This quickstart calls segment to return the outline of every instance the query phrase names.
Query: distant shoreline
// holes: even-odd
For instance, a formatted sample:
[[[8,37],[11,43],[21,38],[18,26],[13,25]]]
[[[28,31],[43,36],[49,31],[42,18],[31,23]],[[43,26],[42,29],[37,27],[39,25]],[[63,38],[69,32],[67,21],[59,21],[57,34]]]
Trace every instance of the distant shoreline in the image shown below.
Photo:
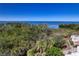
[[[38,24],[51,24],[49,25],[53,24],[51,25],[55,24],[53,25],[58,24],[56,25],[63,24],[79,24],[79,21],[0,21],[0,24],[5,23],[25,23]]]

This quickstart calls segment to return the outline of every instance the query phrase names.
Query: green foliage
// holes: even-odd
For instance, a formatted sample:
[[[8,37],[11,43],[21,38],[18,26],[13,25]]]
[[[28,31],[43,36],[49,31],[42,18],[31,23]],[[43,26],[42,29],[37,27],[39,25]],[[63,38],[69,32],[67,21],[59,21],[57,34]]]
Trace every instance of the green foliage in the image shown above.
[[[55,41],[55,42],[54,46],[62,49],[63,45],[64,46],[66,42],[61,36],[59,36],[54,39]]]
[[[48,48],[46,52],[47,56],[63,56],[65,54],[62,53],[60,48],[54,47],[50,47],[52,48]]]
[[[34,56],[35,54],[35,49],[31,48],[33,49],[29,49],[26,54],[28,55],[26,56]]]
[[[22,47],[14,47],[16,48],[12,48],[11,51],[11,55],[16,56],[26,56],[27,55],[26,52],[27,52],[26,48]]]
[[[64,33],[63,31],[65,30],[62,31],[61,29],[54,30],[54,29],[47,28],[49,27],[45,24],[37,25],[29,24],[25,23],[27,24],[19,23],[8,23],[6,24],[0,24],[0,55],[4,55],[4,56],[8,55],[11,56],[9,55],[14,56],[43,56],[47,55],[52,56],[58,56],[62,55],[61,56],[63,55],[62,51],[61,47],[62,49],[62,47],[66,42],[63,37],[66,32],[68,34],[74,31],[67,30],[66,29]],[[55,34],[59,34],[59,36],[58,36]]]
[[[58,27],[63,28],[71,29],[75,30],[79,30],[79,25],[77,24],[62,24]]]

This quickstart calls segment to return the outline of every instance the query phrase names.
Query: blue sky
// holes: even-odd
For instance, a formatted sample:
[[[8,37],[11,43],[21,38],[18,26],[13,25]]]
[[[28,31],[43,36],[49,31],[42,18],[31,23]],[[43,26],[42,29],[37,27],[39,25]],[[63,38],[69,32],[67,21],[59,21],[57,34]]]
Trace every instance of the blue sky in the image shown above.
[[[77,3],[78,4],[74,3],[76,4],[72,3],[70,4],[66,3],[62,3],[64,4],[60,3],[59,4],[57,3],[52,3],[50,4],[46,3],[42,3],[44,4],[40,3],[39,4],[37,3],[38,4],[34,3],[36,4],[32,3],[27,3],[23,4],[19,3],[20,4],[16,3],[18,4],[14,3],[10,4],[12,3],[6,3],[8,4],[0,4],[0,21],[79,21],[79,4]]]

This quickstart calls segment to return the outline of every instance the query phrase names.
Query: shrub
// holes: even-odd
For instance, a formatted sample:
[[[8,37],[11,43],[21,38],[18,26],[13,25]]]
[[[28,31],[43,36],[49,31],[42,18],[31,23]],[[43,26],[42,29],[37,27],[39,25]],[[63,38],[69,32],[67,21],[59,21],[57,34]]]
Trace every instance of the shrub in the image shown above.
[[[55,42],[54,46],[62,49],[63,45],[67,42],[60,36],[57,36],[55,39],[54,38]]]
[[[26,54],[28,55],[26,56],[34,56],[35,52],[36,51],[32,48],[33,49],[29,49]]]
[[[61,49],[56,47],[51,47],[53,48],[48,48],[46,52],[47,56],[63,56],[64,55],[61,51]]]

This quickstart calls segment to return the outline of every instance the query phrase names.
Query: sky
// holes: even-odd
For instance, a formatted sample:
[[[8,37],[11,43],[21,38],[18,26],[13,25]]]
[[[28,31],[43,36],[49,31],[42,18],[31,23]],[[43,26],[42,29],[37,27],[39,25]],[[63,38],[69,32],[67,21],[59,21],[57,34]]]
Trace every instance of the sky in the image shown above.
[[[0,21],[79,21],[79,3],[0,3]]]

